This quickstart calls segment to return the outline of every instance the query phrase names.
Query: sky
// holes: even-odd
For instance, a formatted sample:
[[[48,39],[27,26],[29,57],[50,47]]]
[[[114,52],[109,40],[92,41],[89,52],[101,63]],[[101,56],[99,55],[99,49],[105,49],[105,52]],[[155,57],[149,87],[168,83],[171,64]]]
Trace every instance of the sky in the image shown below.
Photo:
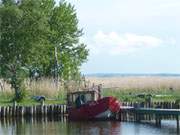
[[[88,74],[95,73],[167,73],[180,73],[180,37],[180,0],[66,0],[72,3],[75,7],[79,21],[79,27],[83,29],[84,35],[80,41],[85,43],[90,52],[89,51],[88,61],[82,65],[81,69],[82,73]]]

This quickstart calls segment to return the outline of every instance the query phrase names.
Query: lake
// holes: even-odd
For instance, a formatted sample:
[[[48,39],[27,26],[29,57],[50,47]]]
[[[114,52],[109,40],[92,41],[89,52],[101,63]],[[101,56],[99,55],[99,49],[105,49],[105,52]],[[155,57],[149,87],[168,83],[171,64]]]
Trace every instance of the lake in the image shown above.
[[[1,119],[0,124],[0,135],[180,135],[176,133],[176,122],[174,121],[162,121],[162,127],[160,128],[155,127],[153,124],[149,124],[137,123],[130,122],[108,121],[97,121],[75,122],[71,122],[66,120],[65,118],[58,117],[56,118],[38,118],[40,119],[29,118],[23,119],[25,118],[9,119]]]

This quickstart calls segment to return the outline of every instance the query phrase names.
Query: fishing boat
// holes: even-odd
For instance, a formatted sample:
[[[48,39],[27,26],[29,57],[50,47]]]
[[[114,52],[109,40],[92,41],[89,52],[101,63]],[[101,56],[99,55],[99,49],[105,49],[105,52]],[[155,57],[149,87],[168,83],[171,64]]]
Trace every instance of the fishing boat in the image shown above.
[[[100,88],[99,86],[98,89],[97,89],[82,91],[71,92],[67,94],[68,108],[68,116],[70,120],[105,120],[114,118],[115,114],[116,114],[120,111],[121,105],[119,101],[114,97],[101,97]]]

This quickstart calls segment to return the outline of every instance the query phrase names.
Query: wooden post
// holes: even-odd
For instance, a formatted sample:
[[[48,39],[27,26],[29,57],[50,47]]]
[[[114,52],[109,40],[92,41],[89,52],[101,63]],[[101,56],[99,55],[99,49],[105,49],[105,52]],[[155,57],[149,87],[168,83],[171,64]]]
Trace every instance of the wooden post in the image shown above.
[[[102,88],[102,84],[98,85],[98,97],[99,95],[98,99],[99,99],[103,96],[101,94]]]
[[[8,117],[9,107],[8,105],[5,110],[5,117]]]
[[[12,116],[12,106],[10,106],[9,109],[9,116]]]
[[[16,117],[18,117],[18,111],[19,109],[17,105],[16,108],[16,113],[15,111]]]
[[[4,107],[2,107],[1,110],[1,117],[4,117]]]
[[[135,122],[141,122],[141,116],[138,112],[137,114],[137,121]]]
[[[40,116],[41,114],[41,106],[37,106],[36,110],[37,112],[36,111],[37,116]]]
[[[43,110],[44,103],[42,101],[42,105],[40,107],[40,115],[43,116],[44,114],[44,108]]]
[[[17,102],[15,100],[13,103],[13,107],[16,107],[17,106]]]
[[[21,107],[21,114],[22,118],[24,115],[24,111],[25,109],[24,108],[26,107],[22,106]]]
[[[45,104],[44,109],[44,116],[48,115],[47,114],[47,106]]]
[[[58,114],[61,114],[60,105],[58,105]]]
[[[160,115],[156,115],[156,126],[161,126],[161,116]]]
[[[31,106],[30,109],[30,114],[33,118],[33,106]]]
[[[64,114],[64,105],[62,105],[62,114]]]
[[[176,116],[177,124],[177,133],[179,133],[179,115]]]
[[[65,109],[67,109],[65,104],[64,107],[64,113],[65,115],[67,110]]]
[[[158,118],[156,114],[155,118],[156,126],[158,126]]]
[[[161,128],[161,116],[159,116],[159,125]]]
[[[40,101],[42,108],[44,105],[44,100],[42,100]]]
[[[12,106],[12,115],[14,118],[15,114],[15,108],[16,107]]]
[[[54,106],[53,109],[53,113],[52,111],[53,115],[53,116],[57,114],[57,106],[56,105],[52,105]]]
[[[49,107],[49,116],[52,117],[53,107],[51,104]]]
[[[117,120],[121,121],[122,120],[121,113],[122,112],[118,112],[118,115],[119,119]]]
[[[50,105],[47,105],[47,116],[49,116],[50,112]]]
[[[37,117],[36,116],[36,106],[33,106],[33,116]]]

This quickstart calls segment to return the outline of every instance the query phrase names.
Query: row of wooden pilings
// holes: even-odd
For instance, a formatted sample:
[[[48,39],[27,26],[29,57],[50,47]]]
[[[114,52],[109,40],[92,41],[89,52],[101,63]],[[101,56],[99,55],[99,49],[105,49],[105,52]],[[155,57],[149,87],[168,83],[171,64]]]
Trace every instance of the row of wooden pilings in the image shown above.
[[[155,108],[170,109],[180,109],[180,103],[178,102],[122,102],[122,106],[130,106],[134,107],[149,108]]]
[[[64,104],[60,104],[48,105],[40,104],[42,105],[28,106],[21,106],[17,105],[7,106],[0,106],[0,117],[19,116],[27,116],[25,115],[32,116],[36,116],[57,115],[66,115],[67,113],[67,106]],[[125,106],[131,106],[137,108],[137,107],[146,108],[154,108],[171,109],[180,109],[180,104],[175,102],[156,102],[146,103],[128,102],[123,102],[122,105]],[[171,119],[173,117],[171,116],[166,116],[166,117]],[[124,117],[123,119],[125,119]]]
[[[151,103],[145,102],[147,103],[143,102],[139,103],[140,102],[123,102],[122,105],[125,106],[130,106],[136,108],[148,108],[165,109],[180,109],[180,103],[172,102],[149,102]],[[133,112],[121,112],[121,120],[124,121],[133,121],[146,120],[144,121],[153,120],[157,120],[157,118],[160,117],[155,115],[145,114],[138,116],[139,115]],[[174,115],[161,115],[163,116],[159,116],[162,117],[162,119],[171,120],[178,118]],[[160,122],[155,123],[158,125],[159,123]]]
[[[60,105],[44,105],[28,106],[4,106],[0,107],[0,116],[1,118],[6,117],[12,117],[29,116],[33,116],[31,117],[38,116],[44,116],[61,115],[66,115],[67,113],[66,105],[62,105],[62,104]]]
[[[138,122],[144,121],[145,122],[151,122],[155,121],[155,123],[157,126],[161,126],[161,120],[178,120],[179,118],[179,116],[174,114],[164,115],[163,114],[159,115],[153,114],[153,113],[151,114],[147,113],[149,114],[143,113],[139,113],[135,111],[122,111],[117,114],[119,116],[116,116],[119,121]]]
[[[171,120],[176,121],[176,129],[177,133],[180,133],[180,125],[179,121],[180,121],[179,115],[173,115],[175,114],[170,115],[166,116],[168,115],[163,115],[147,114],[134,113],[130,112],[120,112],[118,115],[118,119],[116,120],[128,122],[149,123],[153,124],[154,123],[157,127],[161,127],[162,123],[162,120]]]
[[[174,120],[176,121],[177,129],[178,134],[180,130],[179,123],[179,113],[168,113],[174,110],[179,111],[180,111],[180,103],[174,102],[153,102],[147,103],[149,102],[144,103],[130,102],[125,102],[121,104],[124,106],[130,106],[136,108],[135,112],[133,109],[127,110],[125,108],[123,112],[123,110],[118,113],[117,116],[116,116],[119,121],[137,122],[154,123],[156,126],[161,127],[161,121],[164,120]],[[161,111],[163,111],[162,109],[165,109],[164,112],[160,114],[156,113],[158,114],[152,112],[153,108],[154,109],[158,112],[158,110]],[[138,111],[138,108],[144,108],[147,110],[143,113],[140,111]],[[168,114],[164,113],[166,112],[167,109]]]
[[[17,119],[15,118],[25,117],[40,118],[44,119],[48,117],[57,119],[59,117],[55,117],[58,116],[63,117],[63,119],[68,117],[67,112],[67,105],[63,104],[52,105],[48,105],[40,104],[42,105],[28,106],[18,106],[20,105],[4,106],[0,107],[0,118],[1,122],[5,117],[5,119],[8,118]],[[176,120],[177,122],[177,132],[179,132],[179,115],[170,115],[172,114],[166,115],[158,115],[147,113],[139,113],[136,111],[120,111],[116,116],[117,118],[115,119],[120,121],[139,122],[156,122],[154,123],[158,126],[161,126],[161,121],[162,119],[169,120]],[[136,108],[155,108],[160,109],[158,108],[165,109],[170,109],[168,110],[174,109],[178,109],[180,108],[180,104],[179,103],[171,102],[161,102],[141,103],[134,102],[136,103],[134,103],[125,102],[121,104],[124,106],[130,106]]]

